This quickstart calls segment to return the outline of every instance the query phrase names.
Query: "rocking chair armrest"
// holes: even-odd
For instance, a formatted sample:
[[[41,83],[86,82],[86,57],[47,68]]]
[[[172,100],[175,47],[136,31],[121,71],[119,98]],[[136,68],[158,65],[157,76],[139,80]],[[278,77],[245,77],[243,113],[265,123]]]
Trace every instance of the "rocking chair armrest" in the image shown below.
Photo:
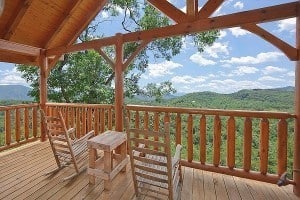
[[[75,128],[71,128],[67,130],[67,133],[72,140],[76,139],[74,134],[76,129]]]
[[[86,141],[91,138],[94,137],[94,130],[93,130],[89,132],[82,137],[78,139],[76,139],[75,138],[74,143],[78,143],[84,141]]]
[[[172,168],[174,168],[179,162],[181,157],[181,153],[182,145],[178,144],[177,144],[175,154],[172,160]]]
[[[132,152],[133,156],[142,156],[142,153],[138,151],[134,150]],[[144,148],[145,146],[145,144],[143,144],[139,143],[138,146],[140,148]]]

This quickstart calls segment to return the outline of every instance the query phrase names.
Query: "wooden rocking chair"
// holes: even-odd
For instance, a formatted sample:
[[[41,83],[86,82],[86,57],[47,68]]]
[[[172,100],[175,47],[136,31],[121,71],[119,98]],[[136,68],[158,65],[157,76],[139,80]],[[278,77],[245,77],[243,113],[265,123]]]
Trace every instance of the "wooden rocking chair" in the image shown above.
[[[164,132],[154,131],[132,128],[130,128],[128,119],[126,119],[126,128],[131,165],[134,187],[137,198],[144,196],[146,196],[157,199],[180,199],[182,180],[180,160],[181,145],[177,144],[174,158],[171,157],[169,123],[165,123],[164,128]]]
[[[67,129],[62,113],[59,110],[58,117],[46,116],[43,110],[40,110],[41,116],[44,124],[45,130],[44,130],[47,134],[58,168],[44,174],[47,175],[54,173],[67,166],[73,163],[76,173],[64,178],[63,181],[65,181],[75,177],[76,176],[86,169],[86,166],[80,169],[79,163],[87,158],[87,140],[94,136],[94,131],[91,131],[82,137],[78,139],[74,137],[75,128]]]

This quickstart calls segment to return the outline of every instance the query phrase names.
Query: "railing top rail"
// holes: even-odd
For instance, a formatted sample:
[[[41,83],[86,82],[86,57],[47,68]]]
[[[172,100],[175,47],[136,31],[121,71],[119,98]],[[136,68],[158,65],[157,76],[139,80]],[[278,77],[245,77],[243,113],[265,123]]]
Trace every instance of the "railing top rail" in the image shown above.
[[[39,107],[39,104],[37,103],[32,103],[30,104],[22,104],[14,105],[0,106],[0,111],[13,110],[15,109],[26,108]]]
[[[90,104],[74,103],[48,103],[50,102],[46,103],[46,106],[63,106],[72,107],[89,108],[110,108],[108,109],[114,108],[114,105],[108,104]]]
[[[155,106],[133,105],[126,105],[125,108],[126,109],[137,111],[159,112],[179,113],[180,114],[193,114],[210,115],[231,116],[245,117],[264,118],[285,118],[283,119],[290,118],[296,118],[296,115],[294,114],[289,113],[285,112],[263,111],[259,111],[237,110],[231,110],[213,109],[209,109],[189,108],[169,107]]]

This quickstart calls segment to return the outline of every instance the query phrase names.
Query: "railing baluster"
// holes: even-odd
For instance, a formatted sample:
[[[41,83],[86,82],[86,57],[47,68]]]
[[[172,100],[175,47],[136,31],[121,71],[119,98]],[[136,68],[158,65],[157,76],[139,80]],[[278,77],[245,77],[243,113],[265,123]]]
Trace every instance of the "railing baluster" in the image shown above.
[[[25,135],[25,139],[28,140],[29,138],[29,112],[27,107],[25,108],[24,109],[24,125]]]
[[[80,114],[81,108],[76,108],[76,137],[79,138],[81,137],[81,122],[80,120],[81,116]]]
[[[201,164],[205,164],[206,160],[206,116],[204,115],[202,115],[200,119],[200,160]]]
[[[16,142],[20,142],[20,134],[21,136],[20,129],[20,124],[21,120],[20,115],[20,109],[17,108],[15,111],[15,132]]]
[[[105,110],[106,109],[102,108],[100,110],[100,133],[103,133],[105,130]]]
[[[278,175],[280,175],[284,173],[286,171],[287,167],[287,133],[288,125],[285,119],[281,119],[278,123],[278,153],[277,158],[278,166],[277,171]]]
[[[153,130],[155,131],[159,131],[159,114],[160,113],[156,112],[154,114],[154,123]],[[154,139],[156,141],[158,141],[158,136],[155,136]],[[154,146],[154,150],[158,150],[158,149],[157,145],[155,148]]]
[[[180,113],[177,113],[176,120],[176,144],[180,144],[182,143],[181,140],[182,142],[181,137],[181,132],[182,128],[181,117]]]
[[[99,110],[101,109],[95,108],[94,113],[94,127],[95,135],[98,135],[99,133]]]
[[[233,169],[235,166],[235,132],[236,134],[235,125],[235,120],[233,116],[230,116],[227,123],[227,157],[227,164],[230,169]]]
[[[10,145],[11,143],[11,123],[10,110],[6,110],[5,113],[5,137],[6,145]]]
[[[243,167],[246,172],[249,172],[251,168],[251,164],[252,140],[252,122],[251,118],[247,117],[246,116],[244,123],[244,144],[243,163]]]
[[[192,162],[193,158],[193,115],[191,114],[189,114],[188,119],[188,124],[187,126],[188,132],[187,138],[188,142],[187,147],[188,155],[187,153],[188,157],[188,162]]]
[[[269,142],[269,123],[268,119],[264,118],[262,118],[260,124],[260,132],[261,130],[260,137],[260,171],[262,174],[266,174],[268,169],[268,160]]]
[[[113,122],[112,117],[112,109],[108,109],[108,129],[111,130],[112,130],[112,120]]]
[[[135,128],[139,129],[140,125],[140,118],[139,113],[137,110],[135,113]]]
[[[67,107],[64,108],[65,117],[65,121],[67,129],[71,128],[70,127],[69,111],[69,108]]]
[[[170,124],[170,116],[168,112],[165,112],[164,121],[165,122],[169,122]]]
[[[87,109],[86,108],[82,108],[81,117],[82,115],[82,123],[81,136],[85,135],[86,132],[87,134],[87,120],[86,122],[87,116],[86,118],[87,113]]]
[[[37,136],[37,126],[38,128],[37,123],[38,125],[37,121],[38,117],[37,119],[37,109],[38,108],[34,107],[32,109],[32,127],[33,137],[36,138]]]
[[[86,133],[92,130],[93,130],[92,119],[92,109],[94,108],[87,108],[87,129]]]
[[[144,115],[144,130],[148,130],[149,128],[149,113],[146,111]]]
[[[70,122],[71,120],[71,127],[75,127],[75,123],[76,119],[75,120],[76,113],[75,115],[76,111],[76,108],[72,107],[71,110],[71,114],[70,118],[71,116]]]
[[[220,163],[220,155],[221,137],[221,121],[219,115],[216,115],[214,119],[214,129],[213,146],[213,165],[217,167]]]

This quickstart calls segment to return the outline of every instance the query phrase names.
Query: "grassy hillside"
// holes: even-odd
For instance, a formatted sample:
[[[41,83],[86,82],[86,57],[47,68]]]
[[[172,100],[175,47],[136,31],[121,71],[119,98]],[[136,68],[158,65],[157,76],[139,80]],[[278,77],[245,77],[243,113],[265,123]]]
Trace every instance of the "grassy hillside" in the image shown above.
[[[225,109],[232,109],[253,110],[257,110],[276,111],[293,112],[294,108],[294,91],[292,87],[286,87],[288,88],[269,89],[265,89],[243,90],[230,94],[221,94],[210,92],[202,92],[192,93],[170,99],[164,100],[160,103],[152,101],[147,101],[135,98],[131,99],[127,99],[124,101],[128,104],[158,105],[180,107],[193,107],[202,108]]]

